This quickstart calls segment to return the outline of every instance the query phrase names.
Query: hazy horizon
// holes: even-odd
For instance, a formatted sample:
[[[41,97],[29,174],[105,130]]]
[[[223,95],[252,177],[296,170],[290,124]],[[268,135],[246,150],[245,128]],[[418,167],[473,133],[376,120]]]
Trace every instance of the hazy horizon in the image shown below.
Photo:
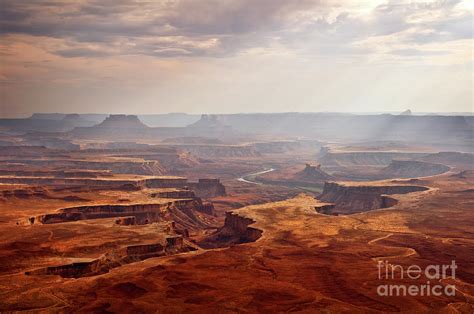
[[[138,116],[157,115],[181,115],[179,114],[188,115],[234,115],[257,114],[288,114],[292,113],[305,114],[342,114],[365,115],[378,115],[385,114],[400,115],[403,111],[397,112],[399,111],[361,112],[352,112],[346,111],[347,112],[326,111],[309,111],[305,112],[299,111],[288,111],[274,112],[270,111],[266,112],[260,112],[256,111],[254,112],[229,112],[225,113],[213,112],[173,112],[153,113],[115,112],[39,112],[34,112],[30,114],[12,116],[8,117],[1,117],[8,119],[19,119],[28,118],[35,114],[48,115],[52,115],[56,114],[63,115],[73,114],[86,115],[134,115]],[[418,112],[412,111],[410,115],[447,115],[451,116],[456,115],[464,116],[469,115],[473,115],[473,112],[456,112],[452,111],[442,112]]]
[[[472,2],[465,0],[435,1],[383,1],[379,0],[343,1],[258,1],[188,1],[184,0],[148,2],[136,0],[106,1],[89,0],[67,1],[20,1],[2,0],[0,11],[0,118],[28,116],[35,112],[111,112],[136,114],[142,112],[157,114],[173,111],[193,113],[210,112],[223,113],[246,112],[400,112],[410,108],[413,112],[473,112]]]

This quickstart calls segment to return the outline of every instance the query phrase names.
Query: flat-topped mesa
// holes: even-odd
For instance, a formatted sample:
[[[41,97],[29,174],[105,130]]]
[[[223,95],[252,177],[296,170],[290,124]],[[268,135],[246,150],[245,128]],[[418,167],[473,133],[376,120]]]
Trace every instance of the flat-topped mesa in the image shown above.
[[[213,207],[211,203],[203,203],[199,198],[195,199],[185,199],[159,203],[127,204],[115,204],[93,205],[78,206],[59,209],[54,213],[40,215],[28,218],[26,221],[18,222],[25,224],[52,224],[93,219],[112,218],[117,217],[115,223],[121,225],[141,225],[155,222],[172,221],[176,222],[180,229],[197,229],[205,227],[205,223],[196,215],[196,211],[213,215]]]
[[[189,188],[194,191],[197,197],[206,198],[226,195],[226,191],[225,186],[221,183],[219,179],[212,178],[214,179],[199,179],[197,183],[188,183]]]
[[[189,198],[193,197],[192,192],[196,197],[207,198],[225,195],[226,191],[224,186],[219,179],[199,179],[198,182],[188,182],[187,178],[171,176],[158,176],[154,177],[122,179],[108,178],[84,178],[44,177],[33,177],[27,176],[23,177],[17,176],[0,176],[0,183],[11,184],[19,184],[68,187],[83,187],[101,189],[107,189],[130,190],[161,188],[175,188],[189,191],[173,192],[176,196]],[[159,197],[158,194],[153,197]],[[171,196],[168,197],[162,196],[169,199]]]
[[[61,169],[73,169],[81,171],[89,171],[93,170],[100,171],[107,171],[117,174],[153,175],[158,176],[166,174],[167,170],[163,167],[159,161],[155,160],[139,161],[131,160],[125,161],[121,160],[119,161],[115,160],[109,161],[83,160],[72,160],[64,158],[50,158],[46,159],[31,158],[27,159],[22,159],[20,163],[29,167],[42,168],[50,168],[65,171]],[[4,161],[8,163],[18,162],[13,159],[9,159]],[[70,175],[69,177],[74,177]]]
[[[97,125],[90,127],[77,127],[68,134],[74,138],[100,139],[104,139],[116,141],[126,141],[135,140],[143,138],[149,138],[152,134],[149,132],[154,129],[142,123],[136,115],[111,115],[104,120],[104,121]]]
[[[216,115],[202,114],[200,120],[199,120],[192,124],[187,127],[198,128],[211,128],[222,129],[231,130],[231,127],[223,123],[219,118],[220,117]]]
[[[334,203],[334,208],[324,208],[324,212],[331,214],[350,214],[368,211],[380,208],[385,208],[393,206],[398,202],[394,199],[386,195],[395,194],[403,194],[420,191],[428,190],[428,188],[423,186],[403,185],[350,185],[333,182],[326,182],[322,193],[317,198],[325,203]]]
[[[99,128],[115,128],[124,129],[122,128],[131,129],[145,129],[149,127],[142,123],[136,115],[123,115],[117,114],[119,115],[111,115],[108,117],[101,123],[94,127]]]

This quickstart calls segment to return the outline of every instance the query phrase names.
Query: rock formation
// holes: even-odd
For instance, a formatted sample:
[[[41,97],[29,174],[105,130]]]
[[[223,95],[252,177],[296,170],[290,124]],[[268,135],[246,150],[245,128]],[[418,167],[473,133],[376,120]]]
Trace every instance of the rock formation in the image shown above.
[[[95,126],[95,128],[103,128],[114,129],[118,131],[122,131],[124,129],[145,129],[149,127],[140,121],[136,115],[111,115],[106,118],[103,122]]]
[[[326,150],[326,152],[319,157],[318,160],[323,166],[351,167],[356,166],[388,166],[394,159],[401,160],[410,160],[414,158],[419,158],[424,156],[427,154],[419,153],[410,153],[388,152],[331,152]]]
[[[194,246],[188,245],[184,243],[182,236],[177,235],[175,236],[169,236],[165,238],[165,242],[127,246],[107,253],[96,259],[89,262],[79,262],[58,266],[52,266],[32,271],[26,272],[27,275],[58,275],[64,278],[76,278],[93,276],[109,272],[110,269],[150,258],[168,255],[172,255],[184,252],[195,250]]]
[[[249,226],[256,222],[249,218],[244,217],[232,212],[226,212],[226,216],[224,226],[215,233],[209,237],[200,242],[199,245],[205,248],[218,247],[222,247],[242,243],[253,242],[260,238],[262,234],[261,230]]]
[[[209,198],[218,196],[222,196],[226,195],[226,191],[224,186],[219,179],[199,179],[197,183],[188,183],[189,188],[195,192],[196,196],[203,198]]]
[[[320,164],[316,165],[312,165],[308,163],[304,166],[306,167],[301,171],[295,174],[294,178],[305,182],[320,182],[326,180],[331,179],[331,176],[322,170]]]
[[[389,166],[386,167],[381,170],[380,174],[382,178],[406,178],[421,177],[435,175],[443,173],[449,170],[450,168],[444,165],[425,162],[420,161],[404,160],[392,160]]]
[[[396,204],[396,200],[385,195],[398,194],[403,194],[420,191],[428,190],[428,188],[422,186],[402,185],[364,185],[360,184],[350,185],[333,182],[326,182],[322,193],[317,198],[323,202],[335,204],[333,208],[325,208],[325,212],[345,214],[351,214],[359,212],[369,211],[374,209],[390,207]]]
[[[139,225],[165,221],[174,222],[181,228],[192,229],[197,229],[207,226],[195,213],[200,212],[213,215],[213,206],[209,203],[204,203],[199,199],[182,199],[168,202],[120,205],[121,204],[88,205],[71,207],[59,209],[54,213],[40,215],[29,218],[22,223],[31,224],[52,224],[91,219],[111,218],[118,217],[115,223],[121,225],[139,224]]]

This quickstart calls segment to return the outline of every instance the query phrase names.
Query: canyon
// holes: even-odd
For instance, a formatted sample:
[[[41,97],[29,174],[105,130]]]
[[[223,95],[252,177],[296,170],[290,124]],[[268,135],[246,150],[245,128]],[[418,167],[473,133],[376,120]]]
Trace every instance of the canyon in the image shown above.
[[[20,121],[0,120],[0,277],[0,312],[251,312],[472,312],[474,276],[473,257],[474,156],[469,133],[472,117],[441,116],[320,114],[284,113],[280,114],[190,115],[86,115],[38,114]],[[431,295],[425,298],[392,298],[378,295],[377,260],[386,260],[394,264],[427,266],[450,263],[454,258],[458,266],[455,297]],[[405,284],[407,280],[387,279],[390,284]],[[424,277],[409,283],[422,285]]]

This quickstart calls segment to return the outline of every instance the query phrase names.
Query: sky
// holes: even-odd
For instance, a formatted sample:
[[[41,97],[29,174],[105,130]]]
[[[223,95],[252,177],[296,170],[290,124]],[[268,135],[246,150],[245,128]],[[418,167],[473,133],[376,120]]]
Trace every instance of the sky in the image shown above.
[[[0,0],[0,118],[29,116],[34,112],[93,113],[119,113],[140,114],[178,112],[197,113],[280,112],[395,112],[410,109],[414,112],[473,112],[473,20],[474,2],[467,0],[425,1],[253,0],[175,0],[152,1],[130,0]]]

